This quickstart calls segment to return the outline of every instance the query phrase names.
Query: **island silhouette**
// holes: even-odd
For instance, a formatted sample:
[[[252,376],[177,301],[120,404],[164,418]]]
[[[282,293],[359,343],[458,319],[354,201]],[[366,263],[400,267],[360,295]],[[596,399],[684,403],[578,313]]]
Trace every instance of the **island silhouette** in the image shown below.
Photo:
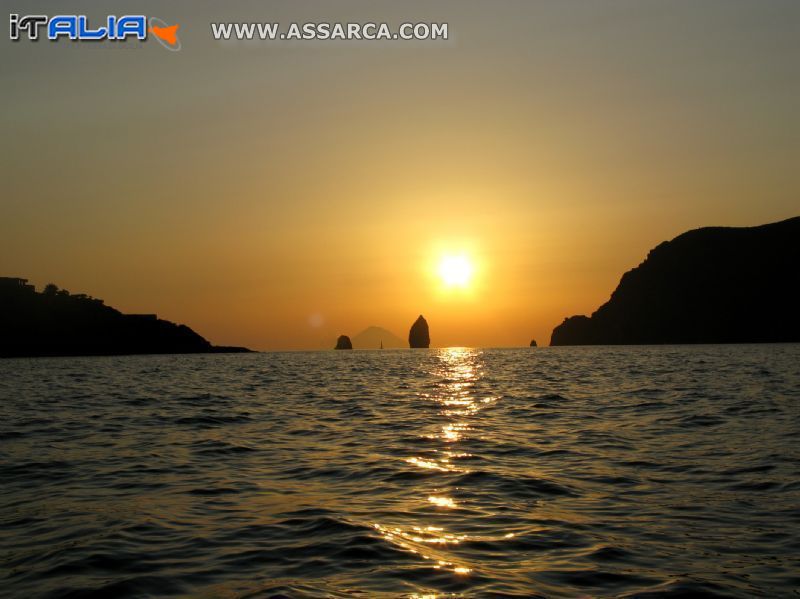
[[[800,342],[800,308],[797,291],[800,256],[800,216],[779,222],[753,227],[707,227],[689,231],[654,248],[639,266],[625,273],[610,299],[590,316],[574,316],[567,318],[552,331],[551,345],[744,343],[757,342]]]
[[[154,314],[124,314],[105,304],[102,300],[83,294],[72,294],[50,283],[40,293],[23,278],[0,277],[0,357],[23,357],[101,355],[199,353],[238,353],[252,351],[242,347],[215,346],[187,326],[160,319]]]
[[[382,347],[386,349],[404,348],[408,345],[400,338],[385,328],[373,325],[368,327],[356,335],[352,339],[354,349],[378,349]]]

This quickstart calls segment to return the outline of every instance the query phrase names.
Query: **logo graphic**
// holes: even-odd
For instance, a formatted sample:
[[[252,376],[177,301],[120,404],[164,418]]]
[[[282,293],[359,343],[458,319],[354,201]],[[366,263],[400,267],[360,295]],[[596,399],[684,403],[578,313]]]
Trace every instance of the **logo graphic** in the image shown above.
[[[169,26],[161,19],[154,17],[150,17],[149,23],[150,27],[150,32],[154,35],[161,45],[171,51],[178,51],[182,48],[180,40],[177,36],[177,31],[181,25],[177,24]]]
[[[104,22],[96,27],[91,27],[87,15],[58,15],[50,17],[46,15],[21,15],[11,12],[9,22],[9,36],[12,41],[19,41],[23,34],[31,41],[38,41],[41,35],[53,43],[63,37],[75,41],[124,41],[130,38],[145,42],[148,38],[148,17],[141,15],[107,16]],[[149,17],[149,31],[162,46],[172,51],[181,50],[181,42],[177,36],[178,24],[170,25],[155,17]]]

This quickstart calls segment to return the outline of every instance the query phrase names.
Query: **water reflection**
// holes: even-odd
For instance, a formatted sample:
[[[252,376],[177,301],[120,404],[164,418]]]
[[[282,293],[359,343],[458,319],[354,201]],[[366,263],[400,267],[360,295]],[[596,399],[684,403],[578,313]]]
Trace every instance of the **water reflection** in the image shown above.
[[[796,587],[798,525],[792,521],[798,505],[800,345],[787,346],[579,348],[547,352],[516,350],[258,354],[250,356],[151,356],[0,361],[0,481],[6,508],[0,510],[3,596],[363,596],[495,597],[656,596],[790,597]]]
[[[418,456],[407,458],[407,462],[420,468],[433,470],[450,471],[455,469],[447,463],[450,460],[447,458],[443,458],[438,461],[427,460]]]
[[[458,506],[455,501],[450,497],[433,495],[428,497],[428,501],[433,504],[440,507],[454,508]]]
[[[411,510],[417,522],[400,525],[386,525],[377,523],[373,525],[387,540],[430,561],[434,569],[446,569],[460,576],[469,575],[475,566],[453,556],[448,550],[473,537],[458,531],[465,523],[458,513],[462,508],[469,510],[470,506],[461,504],[456,498],[458,488],[450,475],[469,473],[468,469],[457,464],[461,461],[472,457],[472,452],[461,450],[475,440],[475,431],[481,427],[481,411],[498,398],[490,396],[479,396],[475,389],[482,376],[481,351],[467,348],[447,348],[439,351],[428,373],[434,381],[433,391],[418,394],[421,398],[429,401],[439,421],[431,426],[429,431],[421,430],[418,437],[426,442],[419,444],[419,453],[405,458],[406,463],[434,474],[423,479],[415,493],[421,505]]]

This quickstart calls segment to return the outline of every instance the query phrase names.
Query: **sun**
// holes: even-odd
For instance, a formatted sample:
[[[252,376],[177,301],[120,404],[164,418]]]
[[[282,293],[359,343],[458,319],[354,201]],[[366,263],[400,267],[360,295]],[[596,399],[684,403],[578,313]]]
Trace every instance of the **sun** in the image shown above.
[[[446,287],[467,287],[471,280],[474,270],[472,263],[465,255],[448,255],[441,258],[438,270],[440,278]]]

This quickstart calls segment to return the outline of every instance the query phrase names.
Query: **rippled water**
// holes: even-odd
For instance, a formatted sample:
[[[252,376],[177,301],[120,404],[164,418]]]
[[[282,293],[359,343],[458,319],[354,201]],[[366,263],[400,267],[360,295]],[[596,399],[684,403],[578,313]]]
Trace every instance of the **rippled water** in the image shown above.
[[[0,360],[0,587],[4,596],[142,595],[241,596],[603,596],[700,593],[741,596],[797,596],[800,575],[800,345],[491,350],[466,349],[17,360]]]

